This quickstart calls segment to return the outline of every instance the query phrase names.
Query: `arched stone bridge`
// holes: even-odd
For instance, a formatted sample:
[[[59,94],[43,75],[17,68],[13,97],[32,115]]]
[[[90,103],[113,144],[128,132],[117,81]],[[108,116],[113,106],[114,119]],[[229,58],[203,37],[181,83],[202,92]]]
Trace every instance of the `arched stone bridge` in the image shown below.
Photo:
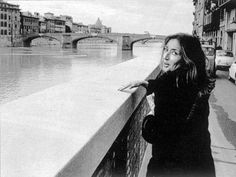
[[[136,42],[141,41],[145,41],[153,39],[155,40],[162,41],[164,38],[164,36],[158,35],[152,36],[149,34],[140,34],[122,33],[118,33],[98,34],[90,34],[70,33],[38,33],[40,34],[35,34],[24,36],[22,38],[18,46],[30,47],[32,39],[40,38],[40,37],[53,39],[58,41],[60,42],[62,47],[65,48],[77,48],[77,45],[78,41],[90,38],[100,38],[107,39],[108,41],[117,43],[118,47],[122,49],[123,50],[132,50],[133,48],[133,44]]]

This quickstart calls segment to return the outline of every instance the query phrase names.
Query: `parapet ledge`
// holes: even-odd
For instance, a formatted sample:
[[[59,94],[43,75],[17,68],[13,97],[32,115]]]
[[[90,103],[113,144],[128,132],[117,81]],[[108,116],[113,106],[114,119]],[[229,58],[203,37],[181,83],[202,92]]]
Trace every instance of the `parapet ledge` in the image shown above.
[[[99,72],[91,74],[91,79],[87,80],[80,78],[67,83],[56,86],[0,106],[1,128],[2,174],[6,177],[11,176],[39,176],[50,177],[55,175],[59,177],[91,176],[111,146],[133,112],[145,95],[147,91],[142,87],[125,92],[118,91],[118,88],[134,80],[141,80],[153,77],[157,72],[157,61],[152,59],[136,58],[111,67],[101,69]]]

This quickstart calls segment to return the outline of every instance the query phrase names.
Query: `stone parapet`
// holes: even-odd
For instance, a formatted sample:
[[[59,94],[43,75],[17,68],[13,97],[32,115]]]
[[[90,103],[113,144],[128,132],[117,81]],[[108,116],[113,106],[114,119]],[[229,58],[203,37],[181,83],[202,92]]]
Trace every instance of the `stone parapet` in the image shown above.
[[[142,121],[145,115],[147,115],[150,110],[149,104],[145,98],[140,102],[140,104],[134,112],[114,142],[104,158],[94,173],[93,177],[119,176],[128,176],[126,177],[138,176],[142,161],[147,145],[147,144],[141,135],[141,129]]]
[[[47,89],[5,104],[0,106],[1,128],[1,172],[3,177],[29,176],[42,177],[40,176],[49,177],[55,176],[60,177],[74,177],[78,176],[82,177],[95,176],[114,176],[114,174],[125,174],[125,176],[137,176],[146,146],[146,144],[141,136],[141,125],[142,119],[150,109],[145,98],[146,90],[142,87],[123,92],[117,91],[120,86],[134,80],[141,80],[156,76],[157,71],[157,60],[155,56],[152,58],[138,58],[107,68],[100,69],[95,71],[92,70],[87,73],[91,79],[85,80],[83,76],[79,76],[76,80]]]

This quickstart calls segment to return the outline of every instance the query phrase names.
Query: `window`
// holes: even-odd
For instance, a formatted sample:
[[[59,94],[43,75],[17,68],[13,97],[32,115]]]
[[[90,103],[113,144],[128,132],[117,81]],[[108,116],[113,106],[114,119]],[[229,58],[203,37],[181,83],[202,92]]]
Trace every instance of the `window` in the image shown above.
[[[224,9],[220,9],[220,21],[224,21]]]

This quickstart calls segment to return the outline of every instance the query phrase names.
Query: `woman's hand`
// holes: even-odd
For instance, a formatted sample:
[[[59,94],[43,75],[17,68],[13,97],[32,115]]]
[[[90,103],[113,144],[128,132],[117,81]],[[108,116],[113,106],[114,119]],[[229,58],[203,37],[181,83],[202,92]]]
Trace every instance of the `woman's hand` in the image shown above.
[[[141,86],[145,87],[146,89],[148,86],[148,82],[146,81],[132,81],[134,82],[130,82],[130,83],[126,85],[121,87],[122,88],[117,89],[120,91],[122,91],[126,89],[130,89],[135,88]]]

